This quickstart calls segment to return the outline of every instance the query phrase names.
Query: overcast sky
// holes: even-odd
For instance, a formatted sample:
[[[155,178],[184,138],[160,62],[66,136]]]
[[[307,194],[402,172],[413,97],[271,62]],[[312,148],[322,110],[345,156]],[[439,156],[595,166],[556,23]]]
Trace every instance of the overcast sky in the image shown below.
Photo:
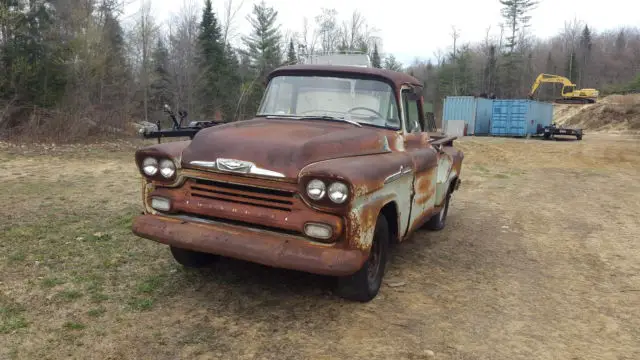
[[[498,31],[498,25],[502,20],[500,16],[501,5],[498,0],[456,0],[442,1],[410,0],[398,1],[354,0],[266,0],[267,4],[274,7],[277,11],[282,30],[301,31],[304,16],[312,22],[315,15],[319,14],[322,7],[337,9],[339,19],[347,19],[354,10],[359,10],[370,24],[379,30],[376,35],[382,38],[384,51],[395,55],[397,59],[408,65],[415,58],[430,58],[439,47],[443,49],[451,45],[451,28],[454,24],[461,34],[460,42],[473,42],[482,40],[490,25],[494,34]],[[585,22],[597,30],[612,29],[622,26],[640,26],[640,19],[637,11],[632,11],[634,0],[611,0],[603,1],[585,0],[579,1],[541,0],[536,10],[532,11],[531,30],[537,37],[547,37],[553,35],[563,28],[565,21],[577,19]],[[174,13],[179,12],[185,0],[152,0],[152,6],[156,19],[165,22]],[[250,13],[253,3],[257,3],[261,0],[233,0],[234,5],[243,3],[235,21],[237,32],[247,33],[251,30],[245,16]],[[214,8],[221,17],[226,0],[213,0]],[[128,14],[135,12],[140,5],[135,0],[127,9]],[[195,1],[198,5],[204,4],[204,0],[186,0]]]

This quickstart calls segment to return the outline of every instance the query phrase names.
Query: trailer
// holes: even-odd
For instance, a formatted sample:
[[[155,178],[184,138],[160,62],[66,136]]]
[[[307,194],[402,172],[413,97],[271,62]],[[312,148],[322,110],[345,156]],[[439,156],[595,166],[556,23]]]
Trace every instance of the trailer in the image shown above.
[[[575,136],[578,141],[582,140],[583,134],[583,130],[579,128],[578,129],[574,128],[566,128],[561,125],[559,126],[554,123],[548,126],[544,126],[541,133],[542,133],[545,140],[554,139],[557,135],[564,136]]]
[[[158,139],[158,143],[161,143],[162,138],[188,137],[191,139],[201,130],[213,126],[221,124],[213,121],[192,121],[187,126],[183,126],[183,122],[187,115],[187,111],[179,111],[180,120],[177,119],[176,116],[168,105],[164,105],[164,110],[169,116],[173,123],[173,127],[170,129],[162,129],[161,126],[160,121],[156,122],[156,130],[151,130],[144,128],[140,130],[140,135],[146,139]]]

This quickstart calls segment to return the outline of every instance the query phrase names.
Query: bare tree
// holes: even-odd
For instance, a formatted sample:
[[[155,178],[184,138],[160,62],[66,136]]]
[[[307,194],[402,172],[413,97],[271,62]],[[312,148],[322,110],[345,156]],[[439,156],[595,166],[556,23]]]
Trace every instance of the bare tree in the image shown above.
[[[244,0],[240,0],[237,6],[233,7],[234,0],[225,0],[225,8],[224,15],[222,19],[222,32],[224,44],[225,45],[233,41],[237,36],[236,30],[234,25],[234,21],[239,11],[242,7],[244,3]]]

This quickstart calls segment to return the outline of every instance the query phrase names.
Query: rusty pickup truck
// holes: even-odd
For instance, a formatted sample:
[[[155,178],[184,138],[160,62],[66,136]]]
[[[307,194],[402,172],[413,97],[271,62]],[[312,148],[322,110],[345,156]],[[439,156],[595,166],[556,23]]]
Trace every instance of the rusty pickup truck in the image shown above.
[[[382,69],[328,65],[292,65],[276,69],[268,75],[264,97],[254,118],[202,129],[190,140],[151,145],[137,150],[135,160],[143,179],[142,194],[144,212],[133,220],[132,232],[138,236],[168,245],[176,262],[188,267],[206,266],[221,256],[239,259],[269,266],[331,276],[336,279],[336,294],[349,300],[367,302],[378,294],[383,279],[389,246],[402,241],[421,228],[439,230],[444,228],[452,194],[459,188],[463,153],[452,145],[455,138],[426,131],[423,107],[422,83],[408,74]]]

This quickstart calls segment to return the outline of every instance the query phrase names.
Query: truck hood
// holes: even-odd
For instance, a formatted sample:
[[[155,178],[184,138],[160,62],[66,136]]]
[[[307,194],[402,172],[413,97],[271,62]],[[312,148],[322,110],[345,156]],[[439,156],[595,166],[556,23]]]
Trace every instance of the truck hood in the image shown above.
[[[258,168],[262,169],[263,175],[296,179],[300,170],[307,165],[319,161],[338,158],[389,152],[389,145],[385,134],[386,130],[356,126],[346,123],[317,120],[274,119],[257,118],[252,120],[236,122],[200,130],[182,154],[181,167],[186,168],[214,168],[217,159],[230,159],[253,163]],[[239,165],[231,163],[231,167]]]

